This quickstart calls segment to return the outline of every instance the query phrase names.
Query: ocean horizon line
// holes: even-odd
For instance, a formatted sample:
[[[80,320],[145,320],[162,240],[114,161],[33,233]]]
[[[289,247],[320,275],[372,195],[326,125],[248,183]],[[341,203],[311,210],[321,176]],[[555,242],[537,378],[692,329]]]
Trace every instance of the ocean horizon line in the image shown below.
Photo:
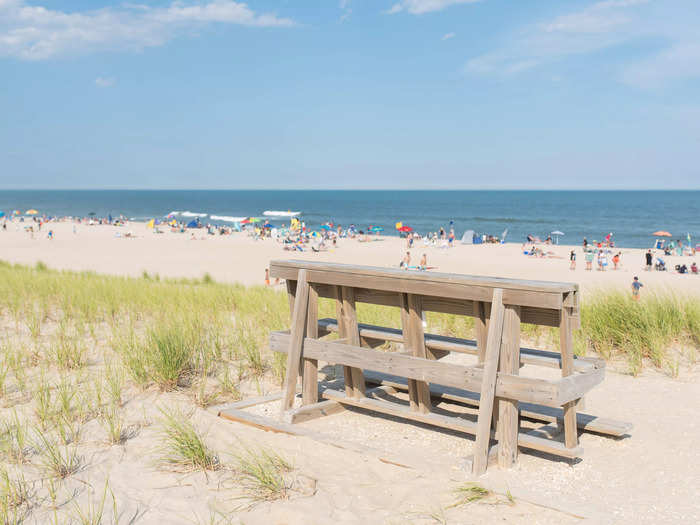
[[[467,191],[474,192],[601,192],[634,192],[638,193],[651,192],[677,193],[682,192],[700,192],[700,188],[647,188],[626,189],[618,188],[614,189],[596,188],[462,188],[456,187],[434,188],[403,188],[399,189],[389,188],[262,188],[122,188],[114,187],[112,188],[0,188],[0,191],[15,192],[45,191],[60,192],[114,191],[155,192],[161,191],[180,192],[238,191],[262,192],[264,191],[273,192],[281,191],[292,192],[382,192],[410,193],[415,192],[452,192],[456,191],[463,192]]]

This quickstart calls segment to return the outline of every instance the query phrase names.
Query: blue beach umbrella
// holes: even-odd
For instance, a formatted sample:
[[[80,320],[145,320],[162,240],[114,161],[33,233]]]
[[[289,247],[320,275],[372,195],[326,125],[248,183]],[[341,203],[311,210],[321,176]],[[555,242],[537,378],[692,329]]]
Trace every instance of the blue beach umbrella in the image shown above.
[[[4,211],[0,210],[0,217],[3,217],[5,215]]]
[[[332,228],[327,224],[323,224],[319,227],[322,229],[326,230],[330,230]]]
[[[369,229],[374,232],[379,232],[384,231],[384,228],[383,228],[379,226],[374,226]]]

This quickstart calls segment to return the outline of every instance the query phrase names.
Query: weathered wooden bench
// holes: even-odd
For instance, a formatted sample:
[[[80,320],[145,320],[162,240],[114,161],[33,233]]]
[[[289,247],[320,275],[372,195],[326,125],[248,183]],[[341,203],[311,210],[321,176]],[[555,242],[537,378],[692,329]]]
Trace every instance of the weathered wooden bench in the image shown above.
[[[336,412],[336,406],[352,406],[477,436],[472,471],[482,473],[495,452],[500,466],[509,467],[517,461],[518,446],[572,459],[581,455],[577,430],[620,436],[632,429],[630,424],[577,413],[577,405],[587,392],[604,379],[605,363],[599,359],[574,357],[571,331],[579,325],[579,292],[576,284],[480,277],[292,260],[271,262],[270,276],[286,280],[292,319],[290,331],[272,332],[269,345],[273,351],[287,352],[287,367],[282,396],[282,412],[291,423]],[[427,311],[475,317],[476,341],[424,333],[423,314]],[[560,328],[560,353],[520,347],[521,322]],[[356,308],[357,302],[401,308],[402,330],[358,323]],[[321,389],[319,402],[318,361],[343,365],[345,390]],[[432,412],[432,399],[455,402],[478,410],[476,421],[460,416]],[[522,376],[519,371],[523,365],[562,369],[559,380]],[[318,319],[318,297],[335,299],[337,319]],[[469,365],[440,361],[451,352],[476,355],[476,363]],[[521,430],[520,417],[549,424],[556,423],[555,427]],[[389,352],[374,349],[388,341],[402,343],[403,351]],[[302,376],[302,406],[293,410],[298,378]],[[409,405],[391,397],[398,391],[408,391]],[[564,443],[552,437],[557,428],[563,428]],[[339,339],[320,339],[334,332]],[[497,446],[488,451],[492,438],[497,439]]]

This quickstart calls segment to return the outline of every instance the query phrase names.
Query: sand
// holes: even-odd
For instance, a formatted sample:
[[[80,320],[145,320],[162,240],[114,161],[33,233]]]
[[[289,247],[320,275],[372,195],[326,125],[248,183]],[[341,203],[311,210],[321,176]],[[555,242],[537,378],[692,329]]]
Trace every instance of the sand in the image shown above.
[[[340,239],[337,248],[322,253],[284,251],[281,244],[273,240],[256,241],[244,233],[222,236],[206,235],[202,230],[196,233],[196,240],[191,240],[190,233],[170,233],[156,234],[143,223],[133,223],[125,227],[78,225],[74,235],[71,222],[46,225],[32,237],[17,227],[23,223],[11,223],[6,231],[0,230],[0,259],[12,262],[30,264],[42,261],[52,269],[89,270],[107,274],[140,276],[144,271],[164,277],[182,277],[201,278],[205,273],[222,282],[238,282],[248,285],[264,283],[264,271],[270,260],[291,258],[397,268],[406,251],[406,241],[392,236],[373,237],[375,241],[362,243],[352,239]],[[542,246],[553,253],[553,258],[534,258],[523,255],[520,244],[509,243],[502,245],[457,245],[450,249],[422,245],[420,241],[411,251],[413,264],[417,264],[422,254],[427,254],[429,266],[438,267],[432,271],[579,283],[584,293],[613,288],[629,289],[634,276],[638,275],[645,286],[643,292],[672,290],[700,292],[700,277],[667,272],[644,272],[644,249],[622,249],[622,265],[618,271],[586,271],[581,246],[572,247],[577,251],[577,270],[569,270],[569,246]],[[669,268],[682,262],[689,266],[693,257],[666,257]],[[46,238],[49,229],[55,233],[53,241]],[[134,233],[135,238],[123,237],[128,230]]]
[[[491,468],[478,482],[498,493],[484,501],[452,508],[454,489],[472,478],[464,471],[465,459],[472,451],[473,441],[465,436],[351,410],[302,425],[338,442],[369,447],[365,453],[305,437],[276,434],[216,418],[217,408],[197,409],[185,394],[130,390],[125,395],[125,417],[139,431],[123,445],[105,446],[105,432],[96,420],[84,425],[81,452],[86,466],[62,484],[61,497],[86,505],[88,485],[100,491],[108,477],[124,523],[137,514],[136,523],[209,523],[214,508],[230,517],[213,523],[290,524],[519,523],[578,523],[585,517],[590,523],[700,523],[700,471],[699,374],[695,368],[684,369],[677,379],[648,368],[637,378],[618,373],[611,366],[604,382],[587,395],[585,412],[632,422],[635,426],[630,436],[618,440],[587,433],[580,435],[585,457],[573,463],[521,452],[517,468],[507,471]],[[222,281],[261,285],[268,260],[290,256],[274,241],[254,241],[244,234],[195,240],[180,234],[154,234],[139,223],[126,228],[79,226],[75,235],[70,224],[54,224],[55,240],[46,239],[47,227],[33,239],[23,231],[0,231],[0,259],[28,264],[44,261],[50,268],[95,271],[108,274],[139,275],[144,271],[167,277],[201,277],[205,272]],[[272,447],[293,462],[298,489],[289,500],[263,503],[244,509],[235,477],[227,470],[206,474],[171,472],[157,465],[159,439],[157,407],[181,405],[226,463],[242,445]],[[425,252],[439,271],[579,282],[586,294],[604,288],[628,288],[633,275],[640,274],[646,290],[699,291],[700,278],[655,272],[642,272],[642,250],[623,250],[623,269],[616,271],[586,273],[579,248],[579,268],[570,272],[566,246],[550,248],[562,259],[530,259],[520,254],[520,245],[460,246],[448,250],[418,247],[411,250],[415,259]],[[295,258],[387,266],[398,265],[406,244],[395,237],[376,242],[341,241],[336,250],[323,253],[296,253]],[[32,516],[36,523],[50,522],[51,514],[43,507]],[[381,462],[378,457],[400,457],[408,467]],[[138,236],[133,239],[114,237],[129,228]],[[259,395],[275,390],[275,385],[261,385]],[[276,413],[273,405],[256,409],[260,413]],[[70,513],[71,506],[66,502],[62,517]]]

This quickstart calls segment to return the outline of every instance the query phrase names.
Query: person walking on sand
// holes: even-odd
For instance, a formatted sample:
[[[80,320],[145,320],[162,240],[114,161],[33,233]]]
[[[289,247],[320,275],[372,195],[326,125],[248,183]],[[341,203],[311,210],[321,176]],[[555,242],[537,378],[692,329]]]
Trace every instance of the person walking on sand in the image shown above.
[[[575,250],[572,249],[570,253],[570,270],[575,270],[576,268],[576,255]]]
[[[637,276],[635,276],[631,286],[632,286],[632,290],[633,300],[638,301],[640,297],[640,290],[644,285],[639,281]]]
[[[650,249],[646,252],[645,256],[646,264],[646,269],[647,271],[651,271],[652,267],[653,258],[651,249]]]

